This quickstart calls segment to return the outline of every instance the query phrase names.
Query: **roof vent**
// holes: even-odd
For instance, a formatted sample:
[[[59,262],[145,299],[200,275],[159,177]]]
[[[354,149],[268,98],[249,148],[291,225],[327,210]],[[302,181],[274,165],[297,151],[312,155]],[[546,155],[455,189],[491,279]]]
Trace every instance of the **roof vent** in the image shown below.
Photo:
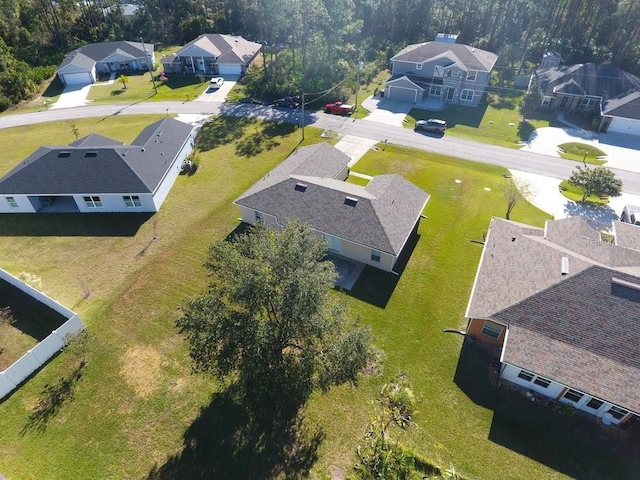
[[[70,157],[70,151],[60,151],[58,154],[58,158],[66,158]]]
[[[344,204],[349,206],[354,207],[357,205],[358,199],[353,197],[347,196],[346,198],[345,196]]]
[[[562,257],[561,260],[561,274],[563,275],[567,275],[569,272],[569,258],[567,257]]]
[[[308,185],[303,183],[296,183],[294,190],[300,192],[305,192],[307,188]]]
[[[98,152],[96,150],[93,150],[85,152],[85,158],[88,157],[97,157]]]

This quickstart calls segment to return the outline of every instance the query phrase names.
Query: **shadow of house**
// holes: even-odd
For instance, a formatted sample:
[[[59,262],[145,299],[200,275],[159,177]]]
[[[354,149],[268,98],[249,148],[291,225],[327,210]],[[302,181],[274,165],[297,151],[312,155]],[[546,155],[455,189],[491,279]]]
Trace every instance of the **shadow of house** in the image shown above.
[[[176,480],[202,478],[222,478],[230,480],[264,480],[279,477],[290,479],[305,478],[317,459],[317,451],[325,436],[320,432],[307,432],[298,417],[274,416],[269,412],[258,415],[248,410],[226,393],[216,394],[209,405],[202,408],[198,416],[184,433],[182,451],[171,457],[162,465],[155,465],[148,474],[147,480]]]
[[[626,430],[605,429],[597,423],[582,415],[569,416],[558,412],[545,402],[534,401],[506,384],[499,386],[497,367],[499,362],[496,352],[481,346],[467,338],[463,343],[453,381],[475,404],[494,411],[488,435],[489,440],[545,465],[572,478],[598,480],[602,478],[634,478],[640,468],[640,459],[637,454],[640,443],[640,430],[633,424]]]

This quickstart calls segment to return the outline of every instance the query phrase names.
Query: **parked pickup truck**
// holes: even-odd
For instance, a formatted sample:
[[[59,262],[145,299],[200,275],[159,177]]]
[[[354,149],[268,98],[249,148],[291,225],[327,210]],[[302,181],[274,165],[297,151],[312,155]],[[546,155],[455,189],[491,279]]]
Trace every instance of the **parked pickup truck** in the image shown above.
[[[325,105],[325,113],[329,113],[339,115],[343,115],[348,116],[355,112],[355,105],[344,104],[343,102],[338,101],[333,103],[329,103]]]

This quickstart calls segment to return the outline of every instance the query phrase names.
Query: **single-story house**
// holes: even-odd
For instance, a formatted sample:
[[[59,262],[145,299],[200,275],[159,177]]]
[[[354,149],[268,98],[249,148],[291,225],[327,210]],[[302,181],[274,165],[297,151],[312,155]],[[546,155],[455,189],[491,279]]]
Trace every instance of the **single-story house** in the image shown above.
[[[586,63],[585,64],[558,66],[538,69],[532,74],[531,81],[537,81],[543,94],[542,107],[563,111],[593,111],[602,117],[598,131],[635,135],[640,135],[640,79],[633,75],[613,65],[605,64]]]
[[[117,141],[95,134],[84,137],[65,147],[41,147],[0,179],[0,213],[73,212],[91,213],[102,212],[156,212],[161,206],[180,171],[182,164],[193,148],[193,126],[171,118],[165,118],[146,127],[130,145],[125,145]]]
[[[605,239],[580,216],[547,222],[543,229],[497,218],[492,219],[466,312],[468,320],[466,335],[480,341],[501,347],[501,378],[526,388],[531,394],[550,398],[601,418],[604,424],[620,424],[640,414],[640,263],[640,228],[621,222],[614,222],[614,240]]]
[[[385,97],[394,100],[418,103],[428,100],[443,107],[449,104],[457,104],[467,106],[477,106],[491,78],[491,72],[498,58],[497,54],[456,42],[458,36],[439,34],[434,41],[407,46],[391,58],[392,68],[392,78],[385,83]]]
[[[262,46],[261,44],[246,40],[240,36],[236,36],[220,34],[203,34],[181,48],[176,52],[161,59],[161,63],[166,73],[192,74],[208,76],[213,75],[224,75],[239,76],[245,73],[257,56]]]
[[[349,157],[327,143],[317,143],[297,150],[239,197],[234,203],[240,207],[242,214],[242,221],[251,225],[261,222],[270,227],[284,226],[289,219],[301,219],[326,240],[329,251],[347,258],[391,272],[411,235],[417,230],[422,213],[429,198],[428,194],[399,175],[393,174],[375,176],[365,187],[347,182]]]
[[[153,67],[155,60],[154,45],[145,43],[138,42],[122,41],[112,41],[114,42],[93,43],[77,49],[66,55],[56,72],[63,85],[87,85],[96,82],[98,73],[123,73],[149,70],[149,65]]]

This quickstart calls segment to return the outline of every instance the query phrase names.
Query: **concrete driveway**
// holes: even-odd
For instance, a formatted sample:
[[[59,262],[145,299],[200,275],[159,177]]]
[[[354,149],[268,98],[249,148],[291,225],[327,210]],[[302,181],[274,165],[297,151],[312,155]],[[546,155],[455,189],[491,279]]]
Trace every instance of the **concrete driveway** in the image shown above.
[[[413,107],[413,104],[406,102],[395,101],[377,97],[376,98],[369,96],[361,105],[371,113],[365,118],[367,120],[394,126],[403,126],[404,120],[406,116]]]
[[[50,109],[56,109],[77,107],[86,105],[86,99],[92,84],[86,85],[72,85],[65,87],[57,102],[50,107]]]
[[[211,101],[220,102],[225,101],[227,96],[231,90],[235,85],[239,78],[238,76],[232,76],[228,75],[226,76],[221,76],[224,78],[224,82],[221,87],[216,89],[208,88],[204,93],[197,97],[197,101],[202,101],[213,102]]]

